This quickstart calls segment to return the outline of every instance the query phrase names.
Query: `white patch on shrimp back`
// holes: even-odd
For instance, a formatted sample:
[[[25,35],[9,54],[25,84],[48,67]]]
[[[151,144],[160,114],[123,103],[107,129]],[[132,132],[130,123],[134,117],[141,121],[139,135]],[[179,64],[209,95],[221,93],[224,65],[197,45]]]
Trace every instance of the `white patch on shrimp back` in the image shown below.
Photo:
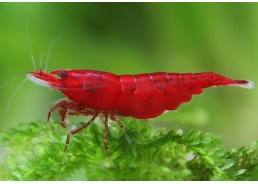
[[[27,78],[34,83],[35,83],[39,85],[47,87],[51,87],[50,83],[42,80],[35,77],[31,74],[27,74]]]

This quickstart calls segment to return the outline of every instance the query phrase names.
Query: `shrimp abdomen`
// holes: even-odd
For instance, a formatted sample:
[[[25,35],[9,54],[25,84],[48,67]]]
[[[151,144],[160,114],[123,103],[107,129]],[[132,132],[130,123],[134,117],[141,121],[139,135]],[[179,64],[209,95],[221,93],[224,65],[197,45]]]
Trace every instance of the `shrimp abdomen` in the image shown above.
[[[148,74],[143,74],[132,76],[120,76],[120,81],[122,86],[121,95],[118,105],[117,112],[122,115],[126,116],[130,116],[141,119],[145,119],[157,117],[161,114],[166,110],[174,110],[178,108],[182,103],[190,101],[193,94],[201,94],[203,91],[203,89],[213,86],[235,85],[242,87],[251,87],[250,82],[243,80],[232,80],[212,72],[200,73],[193,74],[191,73],[182,74],[174,73],[167,73],[162,72],[158,73]]]

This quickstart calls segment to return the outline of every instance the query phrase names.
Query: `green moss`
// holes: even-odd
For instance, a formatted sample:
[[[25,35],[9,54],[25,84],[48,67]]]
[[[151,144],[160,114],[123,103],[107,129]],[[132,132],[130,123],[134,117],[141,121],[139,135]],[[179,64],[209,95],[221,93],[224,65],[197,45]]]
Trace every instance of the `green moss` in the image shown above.
[[[258,142],[253,143],[248,149],[244,147],[234,151],[223,149],[221,145],[221,137],[200,131],[185,131],[175,128],[167,133],[161,129],[152,129],[147,122],[130,119],[123,121],[134,144],[129,145],[121,132],[119,127],[111,122],[108,143],[110,148],[111,156],[107,156],[103,147],[103,124],[98,122],[93,123],[88,128],[72,137],[71,142],[68,148],[66,155],[63,152],[67,131],[59,126],[57,122],[51,122],[50,126],[43,122],[22,124],[15,129],[0,134],[0,139],[1,147],[0,154],[3,158],[0,168],[0,179],[3,180],[257,180],[258,166],[257,152],[258,148]]]

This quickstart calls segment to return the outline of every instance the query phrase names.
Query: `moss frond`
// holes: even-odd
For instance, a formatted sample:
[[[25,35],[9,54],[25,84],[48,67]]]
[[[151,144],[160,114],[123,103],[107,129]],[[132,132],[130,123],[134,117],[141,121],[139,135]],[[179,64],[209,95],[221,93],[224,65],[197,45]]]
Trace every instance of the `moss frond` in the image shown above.
[[[110,148],[111,156],[107,156],[103,147],[103,127],[101,122],[95,122],[86,129],[72,137],[71,141],[66,154],[63,153],[67,131],[59,126],[57,122],[51,122],[50,126],[43,122],[31,123],[23,123],[18,127],[7,132],[1,133],[0,136],[2,162],[0,168],[0,179],[3,180],[257,180],[258,166],[258,161],[257,157],[258,149],[258,142],[253,143],[248,149],[244,147],[237,150],[227,150],[221,147],[221,137],[212,134],[197,130],[183,131],[181,129],[175,128],[166,133],[163,129],[154,129],[149,126],[147,122],[132,119],[124,120],[123,121],[128,133],[134,143],[129,145],[121,132],[119,127],[115,124],[110,124],[108,144]]]

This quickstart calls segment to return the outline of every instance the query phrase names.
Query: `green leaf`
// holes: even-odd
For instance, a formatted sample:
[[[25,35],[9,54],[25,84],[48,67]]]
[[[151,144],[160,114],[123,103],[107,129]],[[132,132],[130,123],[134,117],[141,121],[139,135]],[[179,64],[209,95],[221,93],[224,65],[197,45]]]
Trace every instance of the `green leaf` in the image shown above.
[[[253,143],[249,148],[243,147],[237,150],[226,150],[221,145],[221,137],[213,134],[197,130],[184,131],[178,128],[175,128],[166,133],[163,128],[157,129],[151,128],[147,122],[131,119],[122,119],[128,133],[131,138],[133,143],[129,145],[117,124],[110,123],[108,144],[110,149],[110,157],[105,153],[103,145],[103,125],[100,121],[94,123],[86,129],[71,137],[71,141],[65,155],[64,152],[65,141],[68,130],[62,128],[57,122],[53,122],[49,125],[43,122],[21,124],[16,128],[8,131],[0,133],[0,154],[4,157],[0,167],[0,179],[3,180],[112,180],[252,180],[257,179],[258,164],[257,157],[257,142]]]

